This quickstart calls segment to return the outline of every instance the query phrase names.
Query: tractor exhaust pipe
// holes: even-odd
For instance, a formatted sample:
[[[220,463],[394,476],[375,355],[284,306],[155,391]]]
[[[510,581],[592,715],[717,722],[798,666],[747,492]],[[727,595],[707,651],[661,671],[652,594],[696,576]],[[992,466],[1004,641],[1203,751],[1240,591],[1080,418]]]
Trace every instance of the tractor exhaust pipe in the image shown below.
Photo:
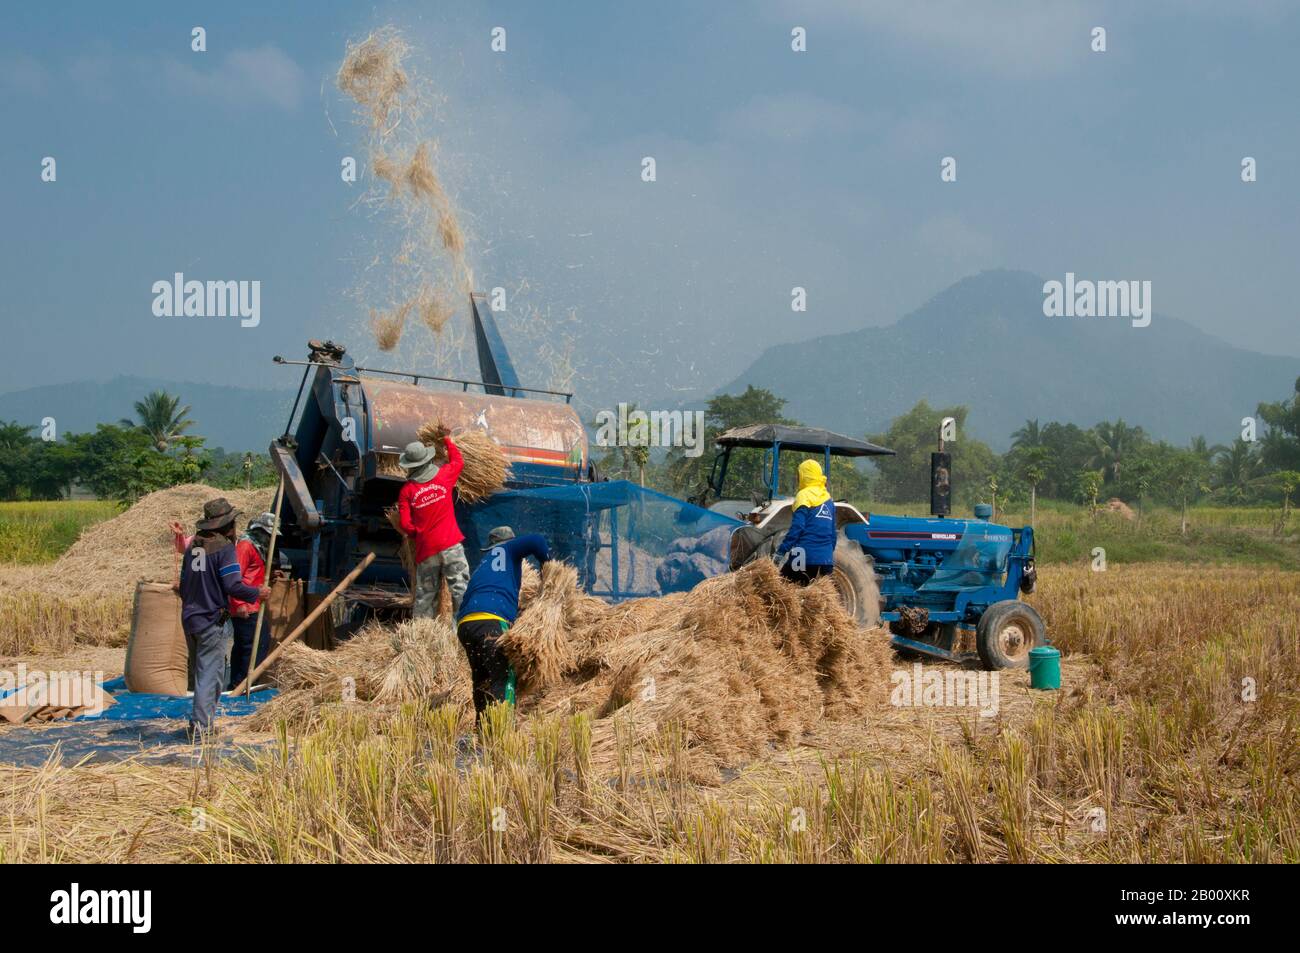
[[[930,482],[930,515],[941,518],[947,516],[951,511],[951,455],[945,449],[945,440],[953,441],[955,434],[955,420],[950,417],[942,419],[939,429],[937,452],[931,453]]]

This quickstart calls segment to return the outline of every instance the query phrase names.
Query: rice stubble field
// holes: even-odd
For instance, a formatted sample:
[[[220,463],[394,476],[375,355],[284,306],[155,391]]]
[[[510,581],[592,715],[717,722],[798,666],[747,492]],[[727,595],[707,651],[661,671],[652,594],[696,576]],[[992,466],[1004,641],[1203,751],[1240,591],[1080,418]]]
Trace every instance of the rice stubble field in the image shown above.
[[[570,644],[547,646],[516,711],[490,711],[478,745],[471,742],[466,666],[449,625],[416,622],[368,632],[350,648],[330,654],[302,648],[278,676],[283,696],[248,723],[226,722],[246,755],[175,767],[134,759],[115,764],[0,766],[0,858],[9,861],[359,862],[399,861],[952,862],[1294,862],[1300,859],[1300,573],[1240,564],[1111,563],[1103,573],[1075,562],[1043,566],[1035,603],[1064,657],[1060,692],[1032,692],[1025,673],[1001,673],[997,712],[984,718],[976,708],[891,704],[892,683],[915,670],[888,651],[882,630],[858,632],[850,653],[861,679],[837,696],[822,642],[773,634],[804,609],[761,580],[713,582],[714,592],[685,599],[760,598],[773,644],[761,667],[741,664],[725,627],[673,620],[599,646],[575,620],[594,610],[602,630],[618,624],[620,610],[574,603],[558,575],[536,609],[552,613]],[[113,659],[93,635],[110,631],[93,607],[113,604],[94,591],[81,604],[67,601],[3,654],[2,664]],[[5,614],[58,602],[54,594],[19,589],[31,602],[5,601]],[[775,701],[789,673],[805,691],[796,713]],[[719,741],[736,723],[747,726],[742,745]],[[700,618],[669,603],[667,617]],[[67,619],[73,634],[51,639]],[[643,695],[648,664],[655,692]]]

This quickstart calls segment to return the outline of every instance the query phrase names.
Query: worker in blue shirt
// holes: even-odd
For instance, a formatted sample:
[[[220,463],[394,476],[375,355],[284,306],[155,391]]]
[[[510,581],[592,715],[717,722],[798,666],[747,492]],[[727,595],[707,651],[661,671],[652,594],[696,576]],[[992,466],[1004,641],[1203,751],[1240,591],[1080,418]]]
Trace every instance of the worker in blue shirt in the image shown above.
[[[826,478],[818,462],[810,459],[802,462],[798,467],[799,486],[792,505],[792,517],[790,527],[775,553],[776,559],[783,562],[781,572],[784,577],[805,586],[820,576],[831,574],[833,567],[833,556],[837,535],[835,506],[826,488]]]
[[[503,701],[513,703],[513,672],[508,659],[499,646],[499,639],[518,616],[522,561],[530,555],[542,564],[551,558],[546,541],[540,534],[527,534],[518,538],[509,526],[501,526],[491,530],[479,564],[471,576],[460,604],[457,635],[466,652],[473,677],[472,694],[477,723],[488,704]]]
[[[182,602],[181,620],[194,672],[194,698],[189,730],[191,738],[213,733],[217,704],[227,680],[233,633],[227,605],[232,598],[249,602],[269,598],[269,586],[254,587],[244,584],[235,548],[236,541],[235,528],[238,513],[225,498],[218,498],[204,504],[203,518],[196,523],[197,532],[188,545],[183,561],[178,587]]]

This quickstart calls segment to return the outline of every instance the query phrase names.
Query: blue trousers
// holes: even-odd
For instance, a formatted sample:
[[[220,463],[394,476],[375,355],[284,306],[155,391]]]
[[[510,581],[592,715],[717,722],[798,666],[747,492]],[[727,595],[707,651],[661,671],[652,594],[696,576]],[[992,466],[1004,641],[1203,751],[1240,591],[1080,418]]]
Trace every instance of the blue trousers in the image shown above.
[[[194,691],[192,716],[190,722],[191,728],[200,731],[209,731],[213,725],[220,695],[227,682],[228,663],[233,633],[231,622],[227,621],[193,635],[186,633],[186,638],[194,668]]]

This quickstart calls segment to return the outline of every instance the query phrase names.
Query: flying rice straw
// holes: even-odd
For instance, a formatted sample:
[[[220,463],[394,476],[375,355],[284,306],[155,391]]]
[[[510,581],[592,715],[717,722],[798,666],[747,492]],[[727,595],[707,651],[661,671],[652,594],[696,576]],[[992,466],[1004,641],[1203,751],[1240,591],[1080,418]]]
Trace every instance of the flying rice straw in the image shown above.
[[[421,320],[429,330],[436,334],[440,333],[452,315],[454,308],[444,295],[439,290],[424,288],[418,299],[418,307]]]
[[[402,64],[410,48],[397,31],[390,27],[373,32],[360,43],[348,45],[346,54],[337,76],[337,83],[340,89],[349,95],[368,112],[372,130],[385,136],[391,134],[397,123],[389,123],[394,111],[401,111],[409,83]]]
[[[431,145],[426,140],[417,146],[399,183],[405,186],[416,199],[427,202],[433,208],[445,207],[448,201],[446,194],[436,173],[430,157]]]
[[[391,189],[396,187],[403,174],[400,165],[383,151],[377,149],[372,153],[371,168],[376,177],[388,183]]]
[[[427,89],[404,66],[411,49],[395,27],[383,27],[358,42],[349,43],[336,79],[338,88],[353,99],[370,133],[370,166],[376,180],[387,184],[387,199],[396,203],[397,225],[406,237],[392,258],[395,287],[431,285],[434,274],[440,274],[450,289],[473,291],[473,272],[466,260],[466,241],[453,204],[437,172],[437,141],[423,134],[420,119],[426,107]],[[441,342],[459,349],[459,342],[442,342],[444,328],[454,312],[445,293],[434,295],[420,291],[405,307],[416,307],[423,323]],[[400,308],[386,312],[371,310],[370,327],[380,351],[391,351],[399,345],[407,316]]]
[[[385,313],[371,310],[371,327],[378,347],[383,351],[392,351],[399,342],[403,332],[407,318],[415,302],[408,301]]]

